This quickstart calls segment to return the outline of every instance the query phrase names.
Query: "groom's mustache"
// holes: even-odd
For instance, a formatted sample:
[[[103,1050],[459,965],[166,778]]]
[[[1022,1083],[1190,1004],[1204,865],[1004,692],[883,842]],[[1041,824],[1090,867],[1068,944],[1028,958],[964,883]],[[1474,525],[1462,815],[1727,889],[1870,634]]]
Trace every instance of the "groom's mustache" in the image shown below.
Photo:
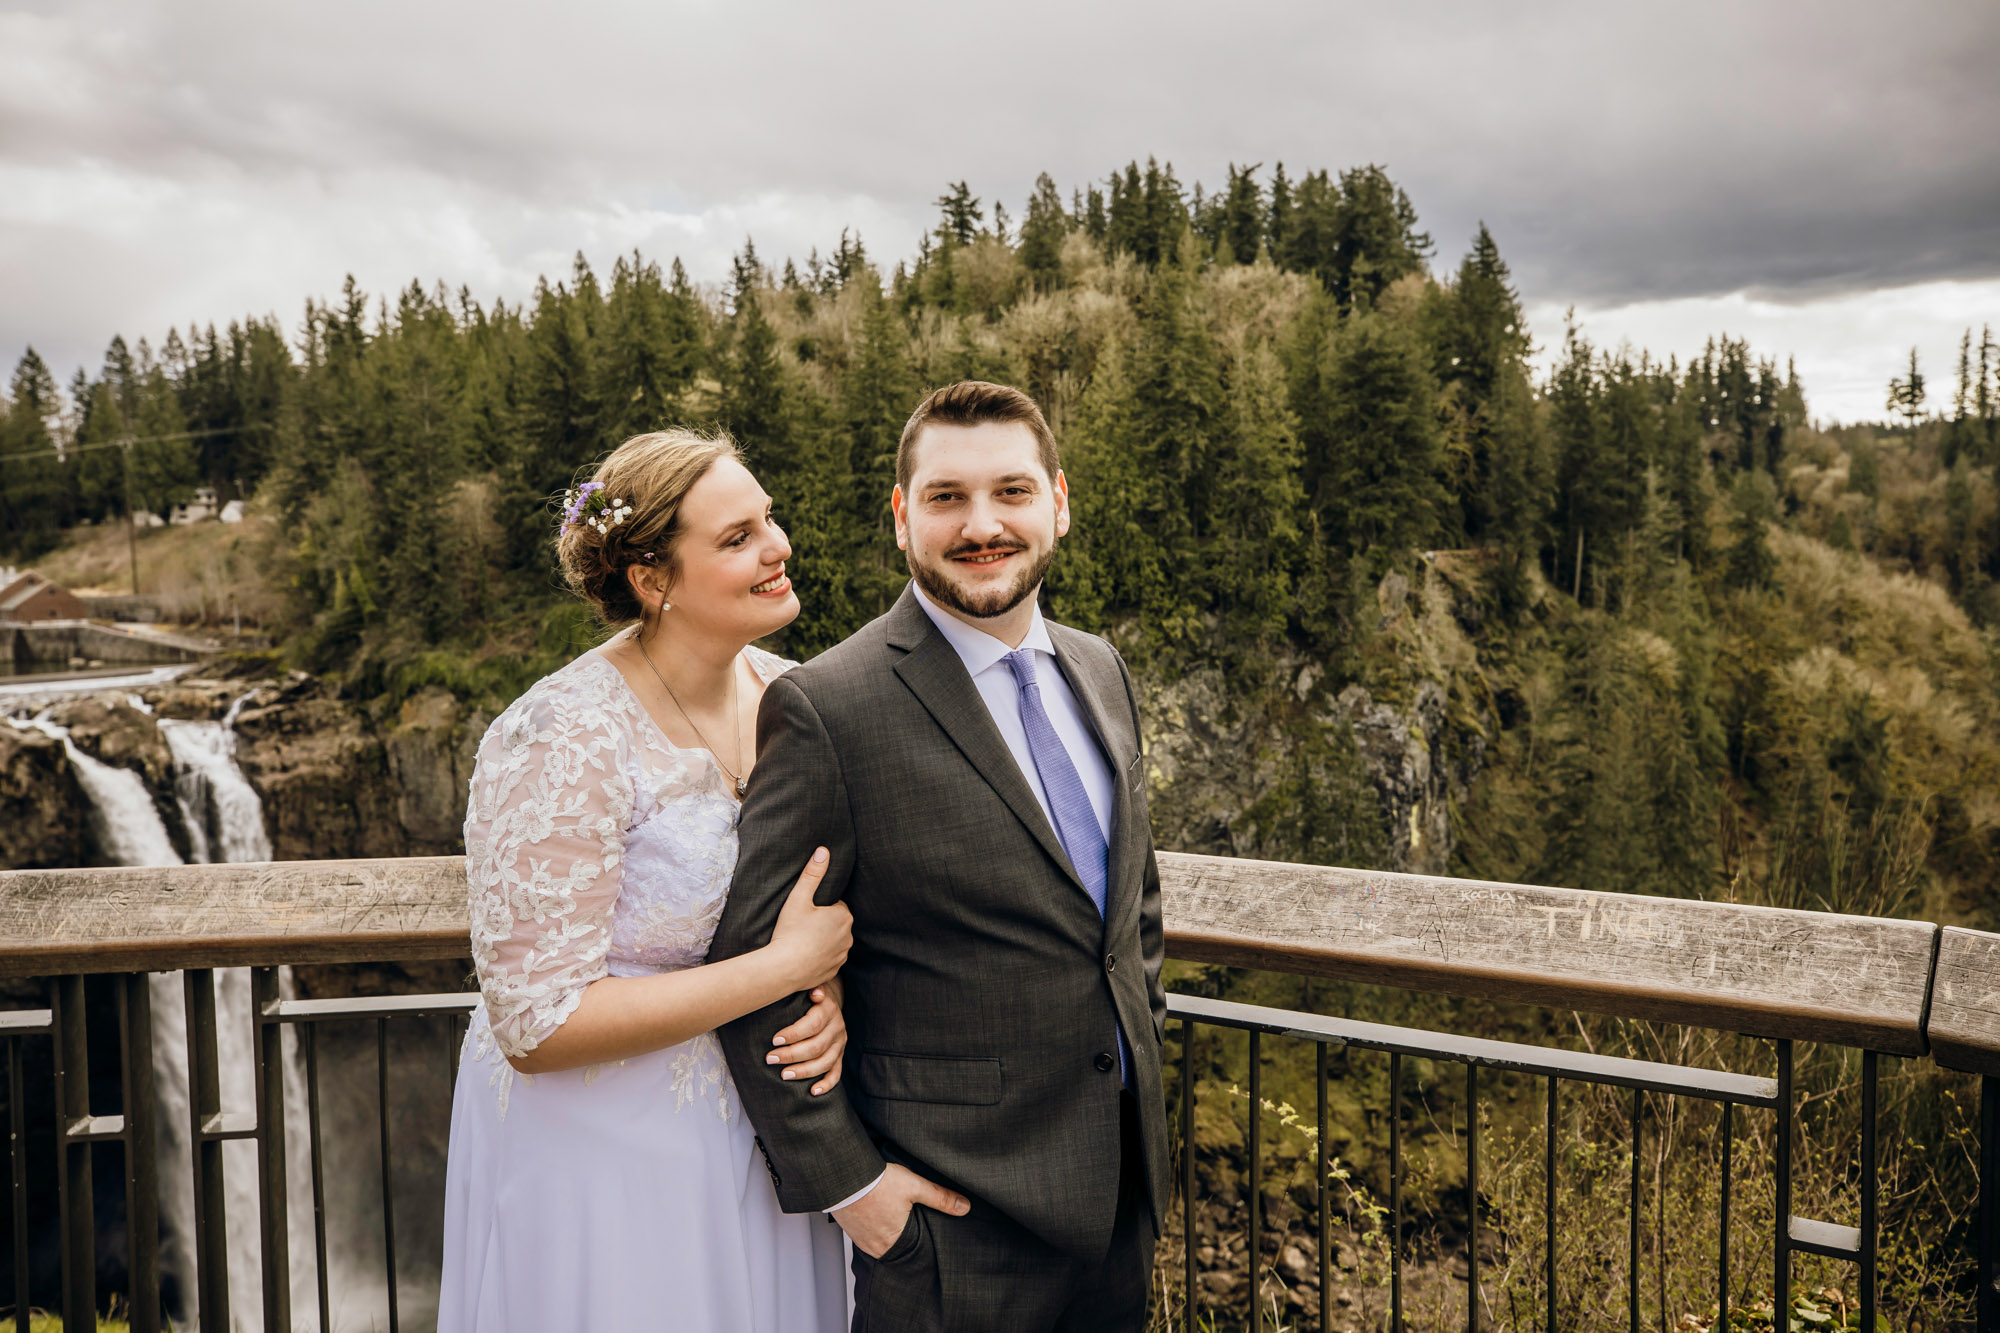
[[[944,553],[944,559],[956,559],[967,556],[993,555],[1005,552],[1025,551],[1029,548],[1023,542],[1003,542],[1002,543],[964,544],[947,549]]]

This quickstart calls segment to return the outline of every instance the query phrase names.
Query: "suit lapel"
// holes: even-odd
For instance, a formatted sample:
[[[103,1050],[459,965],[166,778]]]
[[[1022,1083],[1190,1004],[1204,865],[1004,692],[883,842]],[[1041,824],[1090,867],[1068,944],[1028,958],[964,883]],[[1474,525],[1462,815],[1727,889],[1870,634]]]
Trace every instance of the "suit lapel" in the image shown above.
[[[1079,891],[1085,891],[1054,831],[955,650],[935,628],[907,589],[891,614],[896,617],[889,642],[907,650],[894,664],[899,676],[970,763],[1035,838]]]

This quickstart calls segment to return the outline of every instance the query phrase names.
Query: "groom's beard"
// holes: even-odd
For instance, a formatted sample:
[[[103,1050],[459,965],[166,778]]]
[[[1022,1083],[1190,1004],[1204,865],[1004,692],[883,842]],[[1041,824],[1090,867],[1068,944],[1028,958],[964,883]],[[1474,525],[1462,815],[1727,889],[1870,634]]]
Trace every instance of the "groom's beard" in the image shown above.
[[[986,619],[1006,614],[1035,593],[1055,555],[1055,546],[1053,542],[1030,565],[1023,569],[1011,585],[1000,590],[977,594],[965,592],[940,568],[919,561],[914,552],[906,552],[906,562],[913,577],[924,592],[941,605],[976,619]],[[1005,550],[1027,551],[1023,544],[1002,543],[958,546],[944,553],[940,565],[964,554]]]

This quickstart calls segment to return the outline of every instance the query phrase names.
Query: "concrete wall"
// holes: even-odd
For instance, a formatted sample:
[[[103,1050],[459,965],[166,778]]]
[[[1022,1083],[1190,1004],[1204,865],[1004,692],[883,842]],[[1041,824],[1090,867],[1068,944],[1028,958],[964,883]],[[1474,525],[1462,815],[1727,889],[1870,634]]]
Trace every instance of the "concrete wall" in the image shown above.
[[[200,660],[205,655],[195,648],[84,621],[73,620],[35,624],[0,623],[0,662],[10,662],[15,673],[67,668],[74,658],[120,665],[160,665]]]

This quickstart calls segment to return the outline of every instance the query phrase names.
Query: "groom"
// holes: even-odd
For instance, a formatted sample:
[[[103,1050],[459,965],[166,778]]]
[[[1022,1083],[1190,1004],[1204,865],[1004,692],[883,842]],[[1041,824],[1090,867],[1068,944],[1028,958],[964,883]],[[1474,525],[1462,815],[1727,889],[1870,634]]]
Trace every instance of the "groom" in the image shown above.
[[[891,507],[913,581],[887,615],[769,686],[758,717],[758,757],[744,806],[739,867],[709,956],[726,959],[767,942],[786,894],[816,846],[831,852],[819,901],[844,900],[854,914],[854,945],[843,973],[849,1040],[843,1082],[820,1098],[769,1065],[770,1036],[806,1008],[799,995],[724,1027],[722,1045],[786,1211],[828,1210],[855,1243],[855,1333],[1143,1329],[1154,1243],[1168,1195],[1161,1073],[1163,934],[1133,691],[1121,658],[1104,639],[1043,620],[1036,603],[1044,574],[1071,519],[1053,435],[1032,399],[1017,390],[975,380],[936,390],[918,406],[901,435]]]

